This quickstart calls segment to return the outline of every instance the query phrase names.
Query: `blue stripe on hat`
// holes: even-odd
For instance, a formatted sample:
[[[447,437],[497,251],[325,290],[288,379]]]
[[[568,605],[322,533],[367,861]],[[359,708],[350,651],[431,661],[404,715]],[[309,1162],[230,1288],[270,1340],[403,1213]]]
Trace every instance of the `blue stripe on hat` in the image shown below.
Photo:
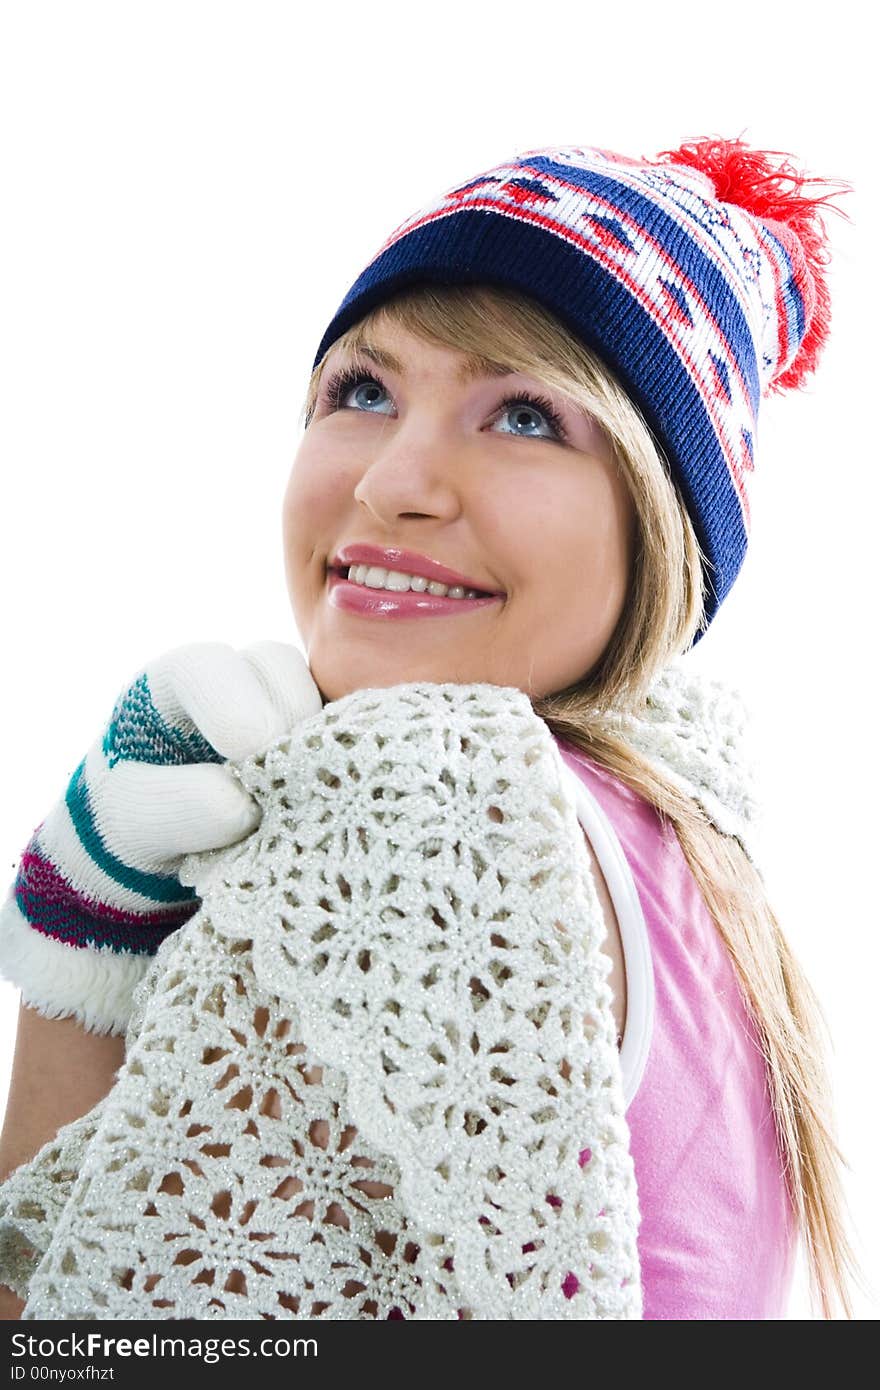
[[[722,332],[747,388],[752,418],[757,414],[761,395],[761,386],[755,357],[753,336],[739,302],[722,274],[695,243],[687,225],[689,215],[683,211],[678,218],[665,211],[658,201],[600,172],[556,163],[544,156],[529,161],[529,165],[540,168],[555,179],[566,181],[587,192],[598,195],[628,215],[653,238],[661,243],[678,271],[705,303]],[[696,255],[699,259],[699,278],[695,280],[689,268]]]
[[[780,272],[780,287],[778,297],[778,306],[783,310],[778,316],[783,321],[786,338],[786,348],[784,362],[779,364],[780,371],[784,371],[786,363],[790,365],[806,333],[806,310],[804,300],[799,287],[794,277],[795,273],[791,259],[783,243],[773,238],[779,248]]]

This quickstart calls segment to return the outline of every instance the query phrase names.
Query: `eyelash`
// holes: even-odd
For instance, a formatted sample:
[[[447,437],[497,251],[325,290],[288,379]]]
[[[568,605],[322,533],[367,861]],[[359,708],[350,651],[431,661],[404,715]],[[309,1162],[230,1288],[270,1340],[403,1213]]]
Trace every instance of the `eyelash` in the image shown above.
[[[383,391],[388,390],[378,377],[361,369],[348,367],[341,369],[330,377],[323,392],[324,401],[331,411],[340,410],[342,398],[358,385],[368,382],[380,386]],[[498,407],[499,413],[516,405],[524,404],[544,415],[562,443],[567,442],[568,436],[563,420],[548,398],[526,392],[522,392],[506,397]]]

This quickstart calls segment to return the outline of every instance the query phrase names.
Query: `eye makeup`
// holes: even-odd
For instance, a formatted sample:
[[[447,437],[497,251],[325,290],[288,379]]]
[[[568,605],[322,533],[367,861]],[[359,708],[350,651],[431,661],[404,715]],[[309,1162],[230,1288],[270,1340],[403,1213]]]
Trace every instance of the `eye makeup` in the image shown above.
[[[358,385],[372,383],[387,391],[380,377],[371,369],[350,365],[334,371],[322,386],[320,399],[329,414],[341,409],[343,399]],[[568,442],[568,433],[561,416],[547,397],[523,390],[506,395],[500,403],[496,413],[500,413],[517,405],[524,405],[544,416],[560,442]],[[521,435],[520,438],[546,438],[546,436]]]

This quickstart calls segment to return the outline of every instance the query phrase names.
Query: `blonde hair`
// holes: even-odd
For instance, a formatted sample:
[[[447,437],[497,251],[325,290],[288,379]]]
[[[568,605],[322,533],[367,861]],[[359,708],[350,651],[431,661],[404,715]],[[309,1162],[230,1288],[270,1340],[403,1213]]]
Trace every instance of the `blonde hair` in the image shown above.
[[[535,375],[588,411],[606,431],[633,499],[638,526],[627,600],[618,624],[598,663],[577,684],[531,702],[554,736],[564,738],[649,801],[672,826],[736,969],[767,1065],[770,1092],[787,1189],[807,1253],[811,1305],[815,1314],[817,1296],[823,1318],[834,1317],[832,1292],[838,1295],[847,1319],[853,1316],[844,1269],[859,1280],[859,1270],[844,1228],[840,1163],[846,1164],[836,1142],[820,1025],[827,1023],[816,996],[791,951],[767,898],[762,880],[737,840],[716,830],[698,804],[669,783],[662,772],[602,722],[604,713],[615,708],[639,709],[649,685],[669,660],[685,652],[704,623],[705,558],[661,447],[643,417],[606,365],[536,301],[507,287],[416,285],[393,295],[336,340],[354,350],[370,339],[371,325],[385,323],[460,352],[484,366],[501,361],[507,368]],[[323,358],[312,373],[303,413],[308,426],[317,398]]]

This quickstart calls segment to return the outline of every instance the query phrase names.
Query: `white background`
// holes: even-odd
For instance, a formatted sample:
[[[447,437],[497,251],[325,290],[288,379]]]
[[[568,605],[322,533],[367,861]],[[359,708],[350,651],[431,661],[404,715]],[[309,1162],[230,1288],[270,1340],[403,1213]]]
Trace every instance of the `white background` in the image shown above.
[[[856,192],[837,199],[853,222],[828,211],[834,326],[819,372],[805,389],[765,403],[759,430],[750,551],[743,574],[693,658],[737,684],[751,705],[762,759],[773,900],[826,1013],[853,1239],[873,1291],[878,1281],[876,1043],[878,957],[874,578],[877,558],[877,200],[866,9],[837,2],[818,26],[800,22],[788,5],[585,5],[335,5],[316,13],[294,3],[25,3],[0,11],[0,168],[3,198],[0,256],[0,578],[5,656],[0,709],[5,748],[0,847],[9,881],[25,844],[108,717],[118,690],[149,658],[191,640],[298,640],[285,595],[279,504],[301,432],[298,417],[317,344],[345,291],[392,228],[439,192],[527,147],[584,142],[646,157],[699,135],[718,135],[789,153],[806,173],[853,182]],[[0,1101],[8,1084],[18,992],[0,983]],[[878,1295],[855,1292],[858,1317],[876,1318]],[[807,1316],[801,1273],[790,1314]]]

